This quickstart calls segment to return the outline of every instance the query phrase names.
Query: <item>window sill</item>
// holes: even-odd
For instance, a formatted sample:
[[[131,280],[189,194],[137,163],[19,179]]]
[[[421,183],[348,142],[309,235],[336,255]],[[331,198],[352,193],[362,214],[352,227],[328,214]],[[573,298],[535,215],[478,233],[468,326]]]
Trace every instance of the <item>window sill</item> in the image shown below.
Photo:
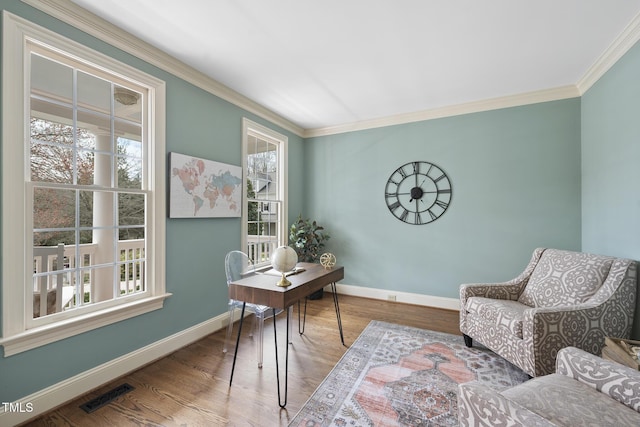
[[[165,298],[171,296],[170,292],[165,294],[137,301],[81,316],[28,330],[12,336],[0,339],[0,343],[4,348],[4,357],[10,356],[95,329],[150,312],[162,308]]]

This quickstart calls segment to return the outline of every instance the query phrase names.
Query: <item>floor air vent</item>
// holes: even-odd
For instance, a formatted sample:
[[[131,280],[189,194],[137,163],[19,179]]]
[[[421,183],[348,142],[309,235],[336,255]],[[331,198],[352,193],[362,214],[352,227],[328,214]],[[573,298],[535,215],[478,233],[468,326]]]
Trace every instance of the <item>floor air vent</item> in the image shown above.
[[[134,390],[134,387],[126,383],[125,383],[107,392],[84,404],[79,407],[87,413],[91,413],[100,408],[108,404],[114,400],[118,397],[127,393],[130,391]]]

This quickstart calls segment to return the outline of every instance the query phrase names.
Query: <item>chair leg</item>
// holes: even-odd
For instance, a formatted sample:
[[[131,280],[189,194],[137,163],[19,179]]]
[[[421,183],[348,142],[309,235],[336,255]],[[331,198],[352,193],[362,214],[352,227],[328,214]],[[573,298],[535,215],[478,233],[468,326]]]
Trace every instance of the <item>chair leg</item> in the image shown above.
[[[264,324],[264,313],[256,313],[255,318],[257,330],[257,350],[258,368],[262,368],[263,364],[263,346]]]
[[[251,329],[250,328],[249,336],[252,337],[254,336],[254,331],[259,332],[258,315],[256,314],[253,320],[253,325]]]
[[[230,304],[229,306],[228,319],[228,324],[226,336],[223,348],[223,353],[227,353],[228,349],[228,343],[231,337],[233,328],[234,318],[235,306],[234,306]]]
[[[463,334],[463,336],[466,347],[471,348],[472,346],[472,341],[473,341],[471,337],[465,334]]]

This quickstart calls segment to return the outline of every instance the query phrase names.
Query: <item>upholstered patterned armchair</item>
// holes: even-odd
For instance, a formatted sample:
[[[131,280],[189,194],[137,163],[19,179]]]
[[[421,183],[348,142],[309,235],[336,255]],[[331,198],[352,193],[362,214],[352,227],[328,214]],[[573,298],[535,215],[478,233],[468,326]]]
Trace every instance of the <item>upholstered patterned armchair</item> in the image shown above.
[[[460,329],[464,336],[466,345],[471,347],[473,338],[532,376],[539,376],[553,373],[558,350],[571,345],[593,354],[600,354],[606,336],[629,338],[636,303],[637,281],[637,263],[632,260],[553,249],[537,248],[524,272],[511,281],[491,284],[464,284],[460,286]]]

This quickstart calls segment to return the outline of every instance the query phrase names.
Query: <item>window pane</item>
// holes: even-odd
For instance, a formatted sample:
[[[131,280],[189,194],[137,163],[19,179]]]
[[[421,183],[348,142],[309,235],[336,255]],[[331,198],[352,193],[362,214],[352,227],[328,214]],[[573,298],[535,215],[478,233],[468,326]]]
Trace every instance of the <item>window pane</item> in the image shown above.
[[[114,89],[115,107],[115,116],[136,122],[141,122],[142,116],[142,97],[140,93],[121,86],[115,85]]]
[[[76,164],[77,184],[82,185],[93,185],[94,181],[94,161],[95,155],[93,151],[83,151],[81,150],[76,153]]]
[[[118,170],[117,173],[118,180],[117,187],[122,188],[127,188],[142,189],[142,159],[138,159],[124,156],[119,156],[116,158]]]
[[[248,201],[248,233],[251,237],[251,235],[256,235],[261,234],[261,228],[259,224],[259,202],[255,201]],[[249,198],[253,197],[250,194]]]
[[[140,240],[132,240],[124,241],[119,242],[120,262],[120,291],[120,295],[146,291],[144,276],[145,272],[145,261],[146,263],[144,241]]]
[[[121,295],[136,293],[145,291],[144,274],[144,260],[135,260],[123,263],[120,267],[120,277],[121,281],[120,290]],[[133,250],[127,252],[127,257],[133,257],[140,256],[140,254]]]
[[[110,114],[111,108],[111,83],[102,79],[96,77],[80,71],[77,71],[77,103],[79,107],[101,112],[104,114]]]
[[[72,68],[51,60],[45,58],[35,54],[31,54],[31,77],[30,81],[31,87],[31,93],[55,99],[70,104],[72,101],[73,73]]]
[[[74,178],[74,151],[70,148],[73,146],[74,136],[73,127],[64,123],[71,122],[72,114],[71,109],[57,108],[56,114],[66,114],[56,118],[60,121],[53,121],[32,117],[30,121],[30,159],[31,181],[38,182],[72,183]],[[40,103],[40,107],[44,109],[52,104]]]
[[[63,145],[70,146],[74,144],[73,125],[73,111],[71,107],[52,103],[41,99],[31,98],[31,106],[30,137],[32,142],[47,143],[54,145]]]
[[[111,151],[111,122],[110,117],[102,114],[96,114],[85,111],[78,111],[77,115],[78,127],[84,129],[84,133],[79,135],[77,143],[78,147],[90,149],[105,150]]]
[[[75,171],[73,166],[74,164],[74,153],[72,149],[55,146],[39,144],[32,144],[30,150],[30,161],[31,181],[36,182],[52,182],[66,184],[72,184]]]
[[[118,226],[130,226],[134,225],[141,226],[145,225],[145,194],[118,193]]]
[[[114,292],[114,267],[110,265],[108,266],[101,266],[93,269],[91,272],[92,281],[90,286],[85,286],[85,299],[87,289],[89,289],[91,302],[97,302],[110,300],[115,297]],[[118,287],[118,283],[116,283],[116,287]]]
[[[79,191],[79,227],[85,228],[92,227],[93,223],[94,191]],[[87,242],[82,243],[90,243],[91,239]]]
[[[93,157],[94,159],[91,169],[94,173],[92,181],[93,184],[105,187],[112,187],[113,157],[111,153],[96,152]]]
[[[122,137],[118,137],[116,141],[118,157],[117,156],[118,178],[117,187],[122,188],[131,188],[142,189],[142,175],[143,171],[141,135],[137,135],[137,139],[130,139]],[[139,127],[133,130],[140,130]]]
[[[93,240],[93,231],[89,230],[82,230],[79,232],[80,238],[80,244],[91,244]],[[90,265],[90,263],[86,263],[88,264],[83,264],[86,265]],[[82,249],[81,247],[81,251],[82,253]]]
[[[67,190],[35,187],[33,194],[33,211],[33,225],[34,231],[44,231],[56,233],[59,229],[68,228],[73,229],[75,226],[75,190]],[[60,243],[56,241],[54,244]]]
[[[277,197],[277,181],[275,181],[277,174],[277,145],[255,137],[249,137],[250,142],[248,149],[247,165],[249,178],[252,180],[253,188],[258,198]]]
[[[74,288],[74,296],[70,304],[73,307],[78,307],[95,302],[92,298],[93,290],[91,285],[93,282],[93,269],[89,268],[78,268],[70,275],[71,279],[71,283]],[[89,264],[88,260],[84,260],[88,256],[83,256],[78,263],[77,267]]]
[[[80,227],[84,228],[100,226],[101,227],[114,227],[113,213],[114,199],[114,193],[109,191],[90,191],[79,191],[79,209]],[[95,208],[100,207],[97,211]]]

